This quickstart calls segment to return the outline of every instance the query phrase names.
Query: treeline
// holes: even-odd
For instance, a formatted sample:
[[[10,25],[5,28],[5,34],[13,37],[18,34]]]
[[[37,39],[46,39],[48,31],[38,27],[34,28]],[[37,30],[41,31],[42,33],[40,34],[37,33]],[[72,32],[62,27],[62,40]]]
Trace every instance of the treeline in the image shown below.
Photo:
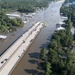
[[[73,26],[75,26],[75,4],[72,3],[75,2],[75,0],[65,0],[65,1],[62,6],[60,10],[60,14],[61,12],[63,16],[71,17],[72,23],[73,21]],[[68,2],[68,1],[71,3],[70,5]]]
[[[0,13],[0,32],[8,32],[8,31],[13,31],[13,30],[16,30],[16,27],[22,27],[24,24],[20,18],[14,18],[14,19],[11,19],[3,13]],[[15,27],[15,26],[17,26]]]
[[[50,39],[50,43],[47,49],[45,48],[42,49],[40,54],[40,58],[43,62],[43,63],[42,67],[45,71],[44,75],[75,75],[75,66],[74,61],[75,63],[74,59],[75,60],[74,52],[72,51],[73,47],[73,40],[74,40],[71,32],[72,22],[70,18],[65,22],[66,27],[65,25],[65,30],[55,31],[53,35],[52,36],[51,41]],[[47,52],[48,49],[48,54]]]
[[[69,3],[75,2],[75,0],[65,0],[65,4],[66,3],[70,2]]]
[[[34,12],[36,9],[44,7],[47,7],[51,0],[0,0],[0,7],[3,11],[6,10],[17,10],[21,12]]]
[[[28,12],[33,12],[40,8],[47,7],[51,0],[0,0],[0,32],[4,32],[9,31],[16,30],[16,28],[17,27],[20,27],[24,25],[24,24],[20,18],[11,19],[7,16],[5,14],[6,12],[13,11],[25,12],[30,13]],[[17,26],[15,27],[13,26]]]

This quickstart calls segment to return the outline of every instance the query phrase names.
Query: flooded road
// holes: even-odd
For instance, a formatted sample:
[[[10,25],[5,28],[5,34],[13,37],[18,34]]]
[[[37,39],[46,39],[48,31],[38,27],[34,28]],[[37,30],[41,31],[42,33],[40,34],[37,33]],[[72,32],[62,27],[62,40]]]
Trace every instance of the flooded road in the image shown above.
[[[42,47],[47,47],[49,43],[49,41],[53,33],[56,28],[56,24],[60,21],[62,21],[60,14],[60,8],[62,4],[61,2],[54,2],[56,3],[51,3],[47,9],[42,11],[42,10],[38,12],[38,14],[34,17],[34,21],[43,21],[47,23],[49,25],[47,27],[43,28],[41,32],[30,47],[27,51],[24,56],[21,60],[17,66],[14,70],[12,74],[10,75],[43,75],[43,72],[40,68],[40,63],[39,65],[40,62],[39,57],[40,51]]]

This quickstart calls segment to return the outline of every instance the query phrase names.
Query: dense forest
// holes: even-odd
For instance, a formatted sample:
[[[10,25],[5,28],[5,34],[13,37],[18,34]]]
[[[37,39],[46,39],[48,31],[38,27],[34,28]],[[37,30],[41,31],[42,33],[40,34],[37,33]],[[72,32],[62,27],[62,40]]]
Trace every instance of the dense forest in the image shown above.
[[[71,17],[72,23],[73,21],[73,26],[75,26],[75,3],[72,2],[75,1],[75,0],[66,0],[63,4],[60,10],[60,14],[61,12],[63,16]],[[68,2],[69,2],[69,3],[68,4]]]
[[[50,43],[47,49],[45,48],[42,49],[40,54],[40,58],[42,61],[42,67],[45,71],[44,75],[75,75],[75,63],[74,65],[75,59],[75,53],[74,55],[75,52],[71,49],[73,49],[73,41],[75,40],[72,35],[71,31],[72,23],[72,22],[70,18],[66,21],[65,22],[65,30],[63,30],[55,31],[53,35],[52,36],[51,41],[50,39]],[[48,54],[47,52],[48,50]]]
[[[47,7],[51,0],[0,0],[0,9],[4,11],[9,10],[16,10],[22,12],[34,12],[36,9],[44,7]]]
[[[65,26],[65,30],[61,30],[57,31],[54,32],[50,41],[50,45],[49,43],[47,50],[46,48],[41,49],[40,58],[42,61],[42,67],[45,72],[44,75],[75,75],[75,51],[73,49],[75,46],[75,34],[73,35],[72,36],[71,29],[73,25],[75,28],[75,4],[72,3],[75,1],[75,0],[66,0],[65,1],[62,6],[60,10],[60,13],[62,13],[61,15],[68,17],[68,20],[64,20],[65,23],[64,28]],[[68,5],[67,1],[68,3],[68,1],[71,3]]]

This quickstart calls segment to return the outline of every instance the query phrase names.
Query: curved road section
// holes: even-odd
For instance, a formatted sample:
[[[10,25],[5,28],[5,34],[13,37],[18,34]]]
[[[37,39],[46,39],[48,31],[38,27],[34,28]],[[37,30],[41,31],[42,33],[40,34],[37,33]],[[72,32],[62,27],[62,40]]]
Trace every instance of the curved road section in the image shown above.
[[[33,41],[37,35],[40,31],[41,29],[44,25],[44,23],[38,22],[33,26],[19,38],[7,51],[0,57],[0,75],[10,75],[10,74],[14,68],[20,60],[26,51],[29,46]]]

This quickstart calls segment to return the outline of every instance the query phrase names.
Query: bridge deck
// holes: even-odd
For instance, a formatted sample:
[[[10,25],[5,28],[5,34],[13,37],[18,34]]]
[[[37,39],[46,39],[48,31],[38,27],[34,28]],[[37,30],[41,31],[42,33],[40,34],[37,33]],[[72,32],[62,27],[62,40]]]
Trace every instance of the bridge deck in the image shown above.
[[[0,75],[9,75],[10,74],[12,70],[16,65],[19,61],[29,46],[32,42],[33,40],[39,32],[42,27],[43,27],[43,23],[37,22],[39,23],[37,23],[24,34],[23,35],[23,36],[18,39],[5,53],[0,57]]]

